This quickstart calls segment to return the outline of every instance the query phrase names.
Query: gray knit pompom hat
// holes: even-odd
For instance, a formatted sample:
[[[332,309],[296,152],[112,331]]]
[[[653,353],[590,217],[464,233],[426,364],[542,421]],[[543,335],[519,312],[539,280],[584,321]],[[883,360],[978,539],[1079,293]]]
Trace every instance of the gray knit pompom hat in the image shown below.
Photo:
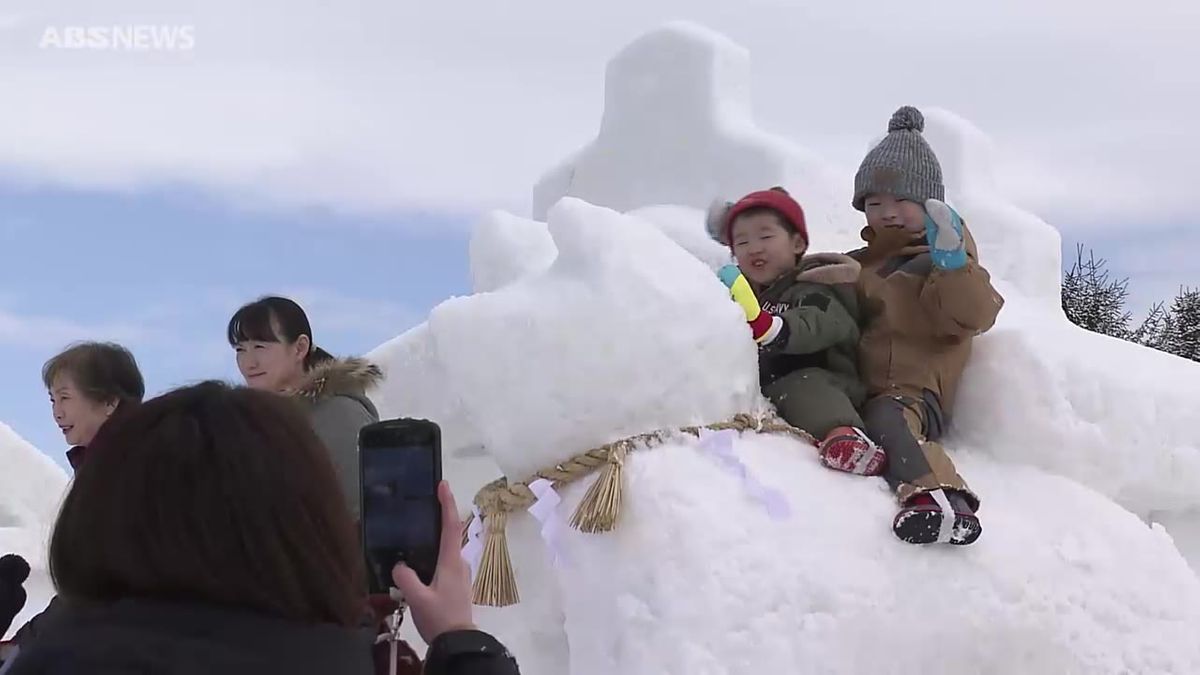
[[[894,113],[889,123],[887,136],[867,154],[855,176],[855,189],[852,203],[855,209],[863,212],[866,196],[875,193],[882,193],[922,203],[929,199],[944,200],[944,189],[941,168],[936,156],[922,135],[925,119],[919,110],[910,106],[903,106]]]

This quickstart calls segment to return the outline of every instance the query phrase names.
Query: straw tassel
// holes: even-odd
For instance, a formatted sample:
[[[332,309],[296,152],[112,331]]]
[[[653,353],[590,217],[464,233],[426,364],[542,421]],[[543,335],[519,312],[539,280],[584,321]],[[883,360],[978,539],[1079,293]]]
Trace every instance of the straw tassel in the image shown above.
[[[506,533],[507,513],[498,509],[493,513],[485,513],[484,522],[486,528],[484,549],[479,568],[473,587],[473,604],[497,607],[509,606],[520,602],[507,542]]]
[[[579,531],[589,533],[608,532],[613,530],[620,511],[622,499],[622,470],[627,451],[627,444],[618,442],[609,452],[608,462],[601,471],[600,476],[588,489],[572,517],[571,524]]]

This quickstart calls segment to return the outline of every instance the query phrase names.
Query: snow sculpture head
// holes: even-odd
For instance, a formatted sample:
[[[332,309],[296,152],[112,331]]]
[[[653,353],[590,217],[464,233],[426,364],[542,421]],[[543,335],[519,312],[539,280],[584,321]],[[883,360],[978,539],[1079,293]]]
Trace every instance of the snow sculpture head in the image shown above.
[[[428,323],[448,380],[505,475],[518,480],[597,445],[669,425],[707,424],[757,406],[756,351],[737,308],[711,270],[648,223],[568,198],[551,211],[548,227],[559,254],[550,267],[489,293],[449,301],[433,311]]]

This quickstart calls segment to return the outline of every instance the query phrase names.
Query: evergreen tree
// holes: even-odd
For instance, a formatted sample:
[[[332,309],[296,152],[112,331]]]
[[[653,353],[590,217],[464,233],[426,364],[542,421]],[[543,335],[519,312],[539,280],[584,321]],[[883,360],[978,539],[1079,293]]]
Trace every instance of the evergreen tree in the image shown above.
[[[1081,244],[1077,249],[1077,258],[1071,269],[1066,273],[1062,286],[1062,305],[1067,318],[1077,325],[1091,331],[1123,339],[1129,339],[1131,335],[1129,325],[1131,314],[1124,309],[1128,294],[1128,279],[1111,279],[1104,259],[1096,259],[1093,252],[1089,250],[1089,257],[1085,260],[1082,255],[1083,249]]]
[[[1200,361],[1200,289],[1181,289],[1172,303],[1170,310],[1170,324],[1163,349],[1172,354],[1195,361]]]
[[[1172,313],[1160,302],[1154,305],[1147,316],[1142,322],[1137,329],[1130,332],[1128,339],[1142,345],[1163,351],[1167,351],[1167,343],[1172,330],[1173,320]]]

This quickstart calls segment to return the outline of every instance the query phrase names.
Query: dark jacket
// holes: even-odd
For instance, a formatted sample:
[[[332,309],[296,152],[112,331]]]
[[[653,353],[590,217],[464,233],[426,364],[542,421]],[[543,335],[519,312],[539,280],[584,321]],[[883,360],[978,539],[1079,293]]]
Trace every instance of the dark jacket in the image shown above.
[[[857,349],[859,337],[859,312],[855,289],[860,267],[859,263],[846,255],[834,253],[818,253],[803,256],[794,273],[786,275],[758,293],[761,309],[783,318],[784,326],[780,335],[760,352],[760,384],[764,387],[789,373],[806,368],[821,368],[843,376],[850,382],[858,382]]]
[[[108,420],[101,426],[96,435],[98,436],[104,433],[104,429],[109,426],[110,422],[121,418],[127,415],[139,405],[139,402],[123,401],[116,408]],[[78,445],[67,450],[66,456],[73,472],[77,472],[83,464],[87,455],[87,447],[83,445]],[[95,441],[94,437],[91,442]]]
[[[382,381],[383,375],[379,367],[361,358],[332,359],[308,371],[303,382],[294,393],[308,403],[314,430],[329,450],[347,505],[355,520],[359,519],[359,491],[358,432],[364,426],[379,421],[378,412],[366,393]]]
[[[992,327],[1005,301],[990,283],[989,273],[979,262],[974,239],[964,224],[964,238],[969,263],[954,271],[934,267],[924,235],[904,240],[895,239],[890,232],[880,237],[869,227],[861,233],[868,246],[850,254],[862,264],[859,288],[865,321],[860,350],[861,373],[871,395],[905,395],[921,401],[926,391],[933,393],[948,416],[952,408],[960,379],[971,351],[973,338]]]
[[[226,675],[373,675],[377,670],[372,656],[375,630],[304,624],[221,607],[128,599],[108,605],[63,604],[52,625],[47,625],[34,642],[23,645],[8,675],[206,675],[218,673]],[[401,663],[400,675],[520,675],[516,663],[492,637],[473,631],[459,631],[433,641],[424,670],[417,661]]]
[[[367,675],[372,673],[371,632],[328,625],[307,625],[239,611],[199,605],[185,605],[125,599],[107,606],[68,605],[52,626],[48,626],[31,643],[24,644],[8,675],[129,674],[195,675],[217,673],[224,675],[263,675],[267,673],[325,675],[336,673]]]

